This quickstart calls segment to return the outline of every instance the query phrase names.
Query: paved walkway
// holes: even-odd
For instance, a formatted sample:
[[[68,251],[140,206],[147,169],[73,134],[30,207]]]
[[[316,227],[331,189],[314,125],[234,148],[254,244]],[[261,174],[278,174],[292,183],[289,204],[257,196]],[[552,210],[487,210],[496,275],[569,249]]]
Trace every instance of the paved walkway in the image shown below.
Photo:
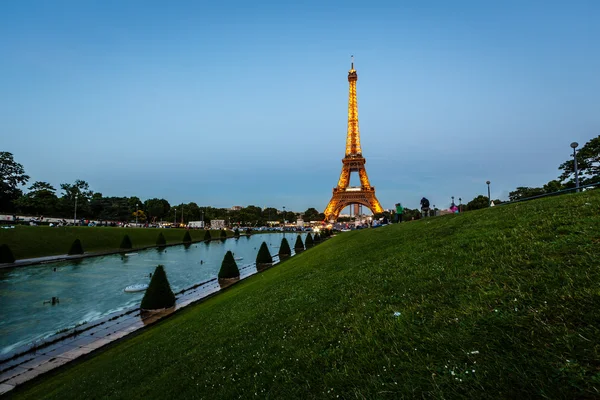
[[[229,285],[220,287],[217,277],[211,280],[182,291],[176,295],[176,305],[171,309],[155,313],[141,312],[138,307],[109,315],[88,325],[80,326],[58,335],[50,337],[45,343],[51,343],[41,348],[32,346],[17,349],[0,360],[0,396],[16,387],[16,386],[78,358],[154,323],[178,310],[220,291]],[[257,273],[255,263],[240,268],[240,281]],[[278,263],[278,256],[273,256],[274,262]]]

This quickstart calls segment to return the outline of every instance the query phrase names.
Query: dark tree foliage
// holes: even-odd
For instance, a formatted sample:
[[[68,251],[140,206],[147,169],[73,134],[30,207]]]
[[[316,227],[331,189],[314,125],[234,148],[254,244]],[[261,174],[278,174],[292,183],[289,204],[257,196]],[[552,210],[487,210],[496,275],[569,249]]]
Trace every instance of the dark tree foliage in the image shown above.
[[[163,265],[158,265],[155,270],[148,288],[147,288],[141,303],[141,309],[152,310],[167,308],[174,306],[176,301],[174,293],[172,291],[164,269]]]
[[[189,231],[186,230],[186,231],[183,238],[183,243],[190,243],[192,242],[192,238],[189,232]]]
[[[597,136],[589,141],[577,151],[577,164],[580,183],[582,185],[600,182],[600,135]],[[568,161],[566,161],[559,166],[559,170],[563,171],[559,179],[568,183],[575,184],[574,171],[574,162],[571,154]]]
[[[132,244],[131,240],[127,234],[125,234],[121,242],[120,247],[122,249],[130,249],[132,248]]]
[[[14,210],[14,206],[13,202],[20,198],[23,192],[17,187],[20,185],[25,185],[29,179],[29,176],[25,174],[24,168],[21,164],[14,161],[13,154],[9,152],[0,152],[0,211],[11,212]]]
[[[286,238],[284,237],[281,242],[278,254],[280,258],[283,257],[289,257],[291,254],[291,250],[288,242]]]
[[[304,244],[302,240],[300,235],[297,235],[296,241],[294,247],[296,253],[300,252],[304,250]]]
[[[266,244],[266,242],[263,242],[258,252],[256,259],[256,264],[270,264],[274,261],[272,261],[272,257],[268,248]]]
[[[234,278],[239,277],[240,273],[232,253],[230,250],[225,255],[221,265],[221,268],[218,275],[218,278]]]
[[[162,232],[159,232],[159,233],[156,240],[156,246],[162,247],[160,246],[166,246],[166,240]]]
[[[211,236],[210,230],[206,230],[204,235],[204,239],[202,240],[206,241],[210,241],[212,239]]]
[[[0,245],[0,263],[14,263],[15,259],[11,250],[9,246],[5,244],[1,244],[3,245]]]
[[[68,255],[84,254],[82,253],[84,253],[80,239],[76,238],[72,244],[69,250]]]
[[[305,239],[305,245],[306,249],[313,247],[314,244],[313,239],[310,233],[308,233]]]

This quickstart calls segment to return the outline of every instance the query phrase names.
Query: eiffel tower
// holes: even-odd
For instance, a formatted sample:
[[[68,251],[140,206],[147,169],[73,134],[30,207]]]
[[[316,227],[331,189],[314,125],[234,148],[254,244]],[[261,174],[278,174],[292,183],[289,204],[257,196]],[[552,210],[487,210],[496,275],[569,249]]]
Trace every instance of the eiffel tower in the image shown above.
[[[375,195],[375,188],[371,186],[366,172],[365,165],[366,161],[362,154],[360,143],[360,136],[358,124],[358,111],[356,90],[357,74],[354,65],[352,56],[351,68],[348,74],[349,88],[348,113],[348,121],[345,156],[342,160],[342,171],[337,185],[333,190],[333,195],[324,212],[326,220],[336,220],[343,209],[349,205],[354,204],[360,204],[367,207],[374,213],[378,213],[383,212],[381,205]],[[360,183],[359,187],[350,187],[350,176],[352,172],[358,172]]]

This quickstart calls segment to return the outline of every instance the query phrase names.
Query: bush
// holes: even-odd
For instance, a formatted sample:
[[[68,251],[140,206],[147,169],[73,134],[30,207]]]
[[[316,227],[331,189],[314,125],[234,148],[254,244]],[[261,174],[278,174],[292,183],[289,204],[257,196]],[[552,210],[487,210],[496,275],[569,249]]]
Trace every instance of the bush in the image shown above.
[[[240,235],[239,229],[237,227],[234,231],[234,235],[235,237],[239,237]]]
[[[308,233],[305,239],[305,243],[306,249],[313,247],[314,244],[313,239],[310,233]]]
[[[190,235],[189,231],[186,230],[186,231],[183,238],[183,243],[191,243],[192,241],[191,235]]]
[[[123,249],[130,249],[132,248],[132,244],[131,240],[127,234],[125,234],[120,245],[120,248]]]
[[[156,240],[156,246],[160,247],[165,246],[166,246],[166,240],[162,232],[159,232],[158,236]]]
[[[320,235],[319,233],[315,233],[314,237],[313,239],[315,244],[319,243],[321,240]]]
[[[240,273],[232,253],[230,250],[225,255],[221,265],[221,268],[217,277],[221,279],[225,278],[229,278],[227,279],[239,277]]]
[[[82,253],[84,253],[81,242],[77,237],[72,244],[69,250],[68,255],[84,254]]]
[[[220,238],[222,239],[226,239],[227,237],[227,232],[225,230],[221,230],[220,234]]]
[[[300,252],[304,250],[304,244],[302,240],[300,235],[297,235],[297,238],[294,247],[296,253]]]
[[[282,239],[278,254],[281,260],[282,257],[287,257],[291,256],[291,250],[288,242],[286,238],[282,238]]]
[[[256,259],[256,264],[272,264],[273,260],[269,250],[266,244],[266,242],[263,242],[258,252]]]
[[[5,244],[0,245],[0,263],[14,263],[15,259],[11,250],[9,246]]]
[[[211,237],[210,230],[206,230],[205,232],[204,239],[202,240],[206,241],[210,241],[212,239]]]
[[[164,269],[163,265],[158,265],[153,274],[148,288],[147,288],[141,303],[141,309],[153,310],[167,308],[171,307],[175,305],[175,296],[172,291]]]
[[[247,228],[245,233],[247,234],[245,235],[251,235],[252,233],[252,232],[251,228]]]

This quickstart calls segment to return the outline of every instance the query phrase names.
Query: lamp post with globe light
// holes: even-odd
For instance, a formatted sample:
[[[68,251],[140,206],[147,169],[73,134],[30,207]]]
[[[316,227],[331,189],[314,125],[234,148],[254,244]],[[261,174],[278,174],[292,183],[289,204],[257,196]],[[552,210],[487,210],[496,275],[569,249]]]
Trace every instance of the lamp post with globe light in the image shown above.
[[[576,192],[579,192],[579,182],[578,169],[576,149],[578,147],[578,143],[576,142],[572,142],[570,146],[572,149],[573,147],[574,168],[575,178]]]
[[[73,224],[76,225],[76,220],[77,206],[78,194],[75,194],[75,199],[74,216],[74,220]]]
[[[491,201],[490,188],[490,183],[491,183],[488,179],[486,182],[488,189],[488,207],[492,206],[491,205]]]
[[[139,206],[137,202],[136,204],[136,210],[135,214],[136,218],[135,225],[137,228],[138,224],[138,208]]]

